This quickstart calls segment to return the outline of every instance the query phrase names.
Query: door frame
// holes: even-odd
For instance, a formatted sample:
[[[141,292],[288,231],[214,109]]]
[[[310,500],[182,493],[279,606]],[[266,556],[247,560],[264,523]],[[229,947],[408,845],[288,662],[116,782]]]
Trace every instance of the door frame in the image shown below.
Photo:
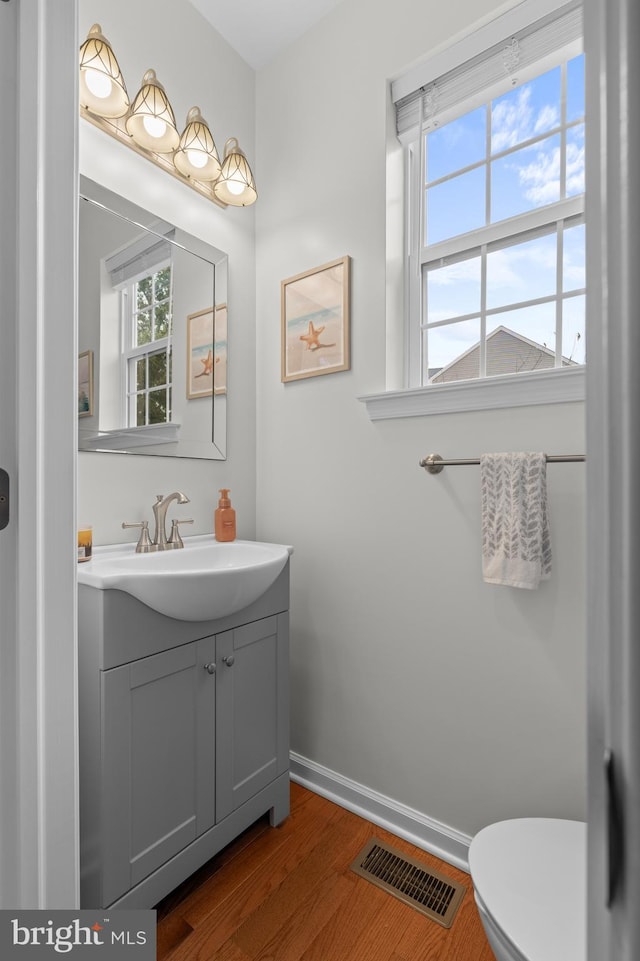
[[[587,58],[587,268],[589,280],[587,304],[587,341],[589,345],[587,392],[588,696],[588,961],[633,961],[640,956],[640,770],[640,503],[637,495],[640,466],[640,437],[636,423],[640,409],[640,272],[636,261],[640,250],[640,178],[636,170],[640,147],[640,112],[637,106],[640,78],[637,50],[640,39],[640,11],[636,0],[589,0],[585,4],[585,43]],[[609,751],[614,761],[606,777],[604,760]]]
[[[7,0],[2,6],[3,46],[14,44],[3,104],[5,150],[14,145],[6,179],[1,184],[3,217],[0,226],[0,245],[11,261],[3,276],[3,332],[6,336],[3,373],[13,367],[3,386],[2,404],[12,415],[3,419],[2,456],[11,479],[11,512],[9,525],[0,535],[0,601],[2,609],[2,651],[0,679],[3,730],[0,742],[0,855],[0,906],[8,908],[76,908],[79,903],[75,535],[77,399],[76,385],[77,137],[77,0]]]

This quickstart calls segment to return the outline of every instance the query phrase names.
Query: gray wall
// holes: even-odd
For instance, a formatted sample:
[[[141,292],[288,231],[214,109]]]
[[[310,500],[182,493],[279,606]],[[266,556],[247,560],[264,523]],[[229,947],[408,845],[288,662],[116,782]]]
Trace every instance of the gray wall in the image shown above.
[[[479,469],[453,468],[436,478],[418,469],[418,458],[430,452],[463,457],[493,450],[546,450],[551,453],[584,451],[584,406],[576,404],[436,416],[372,423],[356,397],[398,382],[387,348],[397,357],[398,314],[384,308],[396,265],[387,261],[386,232],[398,213],[397,189],[385,196],[386,142],[391,133],[386,81],[421,56],[440,48],[479,19],[503,10],[488,0],[447,5],[397,0],[391,17],[378,16],[366,0],[345,0],[314,29],[257,75],[257,137],[261,192],[257,213],[257,529],[259,538],[292,543],[292,749],[300,755],[469,835],[489,821],[521,815],[585,816],[584,465],[559,465],[548,468],[554,559],[553,579],[534,592],[485,585],[481,580]],[[280,280],[345,254],[352,256],[352,370],[282,385],[280,381]]]

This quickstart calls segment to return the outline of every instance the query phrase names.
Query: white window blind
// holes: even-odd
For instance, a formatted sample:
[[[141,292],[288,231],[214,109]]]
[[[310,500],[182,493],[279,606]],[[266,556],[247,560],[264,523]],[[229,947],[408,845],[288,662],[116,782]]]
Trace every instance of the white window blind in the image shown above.
[[[165,237],[155,235],[148,232],[122,249],[116,252],[105,259],[105,265],[114,289],[120,289],[127,285],[148,275],[157,269],[158,264],[170,261],[172,248],[169,238],[173,236],[173,227],[165,233]]]
[[[469,56],[474,47],[482,43],[482,31],[458,45],[457,50],[449,51],[449,62],[457,60],[457,65],[441,74],[443,59],[436,56],[392,83],[392,98],[396,107],[396,126],[399,137],[403,139],[424,124],[424,130],[441,122],[461,104],[485,101],[497,91],[525,81],[532,70],[539,72],[546,59],[555,57],[559,51],[574,45],[581,49],[583,25],[582,3],[574,0],[555,9],[526,26],[512,32],[508,29],[527,17],[524,8],[539,10],[542,4],[534,1],[519,5],[512,13],[491,24],[494,42],[481,53]],[[501,28],[506,32],[501,40],[495,42],[495,32]]]

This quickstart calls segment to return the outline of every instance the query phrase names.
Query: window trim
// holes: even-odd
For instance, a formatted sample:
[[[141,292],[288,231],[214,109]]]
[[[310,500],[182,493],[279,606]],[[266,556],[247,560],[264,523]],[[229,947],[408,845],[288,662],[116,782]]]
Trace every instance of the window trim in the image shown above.
[[[475,380],[461,381],[359,396],[358,400],[365,404],[369,418],[373,421],[436,414],[477,411],[512,407],[549,405],[561,403],[583,402],[585,398],[586,366],[572,368],[550,368],[546,370],[503,375]]]

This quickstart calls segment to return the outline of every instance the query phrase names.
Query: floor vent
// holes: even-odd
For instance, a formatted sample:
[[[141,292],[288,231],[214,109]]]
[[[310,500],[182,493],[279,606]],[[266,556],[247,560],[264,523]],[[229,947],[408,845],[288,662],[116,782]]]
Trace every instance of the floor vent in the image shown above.
[[[390,847],[373,837],[350,866],[352,870],[445,927],[451,926],[465,892],[464,886],[401,852]]]

